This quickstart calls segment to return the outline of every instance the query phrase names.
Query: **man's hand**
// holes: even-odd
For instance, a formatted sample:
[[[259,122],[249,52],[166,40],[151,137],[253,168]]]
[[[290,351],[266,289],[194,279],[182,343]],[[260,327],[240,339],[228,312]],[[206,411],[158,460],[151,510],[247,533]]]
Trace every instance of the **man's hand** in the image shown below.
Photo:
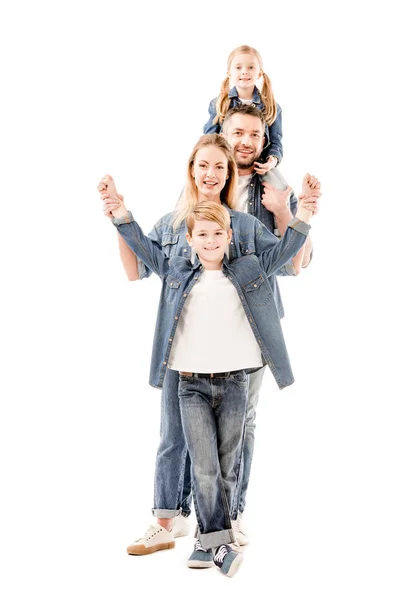
[[[277,163],[278,162],[276,157],[270,156],[266,162],[267,163],[254,162],[254,171],[260,175],[264,175],[265,174],[272,169],[276,167]]]
[[[277,215],[288,208],[289,200],[292,190],[289,185],[285,190],[279,190],[267,182],[261,182],[264,187],[264,192],[262,195],[262,199],[261,201],[264,207],[272,213]]]

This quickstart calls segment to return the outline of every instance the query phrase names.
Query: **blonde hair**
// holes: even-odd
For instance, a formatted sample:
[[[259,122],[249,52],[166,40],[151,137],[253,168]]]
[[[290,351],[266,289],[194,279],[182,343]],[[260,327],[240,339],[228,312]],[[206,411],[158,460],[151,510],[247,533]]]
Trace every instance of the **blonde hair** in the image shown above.
[[[226,157],[228,162],[228,178],[222,191],[220,197],[221,202],[225,203],[229,208],[234,209],[236,204],[237,196],[238,173],[232,150],[226,139],[219,134],[214,133],[201,136],[191,153],[188,161],[187,170],[187,177],[186,184],[176,206],[173,227],[175,230],[184,221],[189,213],[193,211],[198,202],[198,190],[192,174],[192,169],[197,152],[202,148],[209,146],[214,146],[222,150]]]
[[[247,45],[243,45],[234,49],[229,55],[227,64],[228,73],[234,56],[238,54],[247,54],[255,56],[260,66],[263,82],[260,92],[261,98],[264,108],[262,111],[267,125],[269,126],[275,121],[277,114],[277,109],[276,104],[272,90],[272,86],[269,78],[263,70],[262,59],[257,50]],[[230,105],[230,100],[228,96],[229,92],[229,75],[222,82],[220,93],[216,101],[216,116],[212,124],[222,124]]]
[[[195,221],[202,220],[211,221],[217,223],[221,228],[228,232],[230,229],[230,216],[224,206],[209,200],[205,200],[197,203],[187,215],[186,220],[187,229],[190,236],[192,236],[192,232],[195,225]]]

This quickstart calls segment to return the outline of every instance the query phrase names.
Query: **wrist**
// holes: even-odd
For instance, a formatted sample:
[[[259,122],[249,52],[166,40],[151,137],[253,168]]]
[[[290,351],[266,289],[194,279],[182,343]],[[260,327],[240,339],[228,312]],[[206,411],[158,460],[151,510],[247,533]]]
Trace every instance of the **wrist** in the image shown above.
[[[128,212],[125,206],[123,205],[114,210],[112,212],[113,217],[117,219],[125,217],[128,213]]]

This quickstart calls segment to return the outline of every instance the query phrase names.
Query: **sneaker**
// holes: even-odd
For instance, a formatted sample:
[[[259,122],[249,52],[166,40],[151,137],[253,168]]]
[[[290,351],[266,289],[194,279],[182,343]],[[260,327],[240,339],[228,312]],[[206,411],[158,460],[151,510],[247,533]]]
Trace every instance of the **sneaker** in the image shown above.
[[[174,518],[172,533],[173,537],[176,538],[186,536],[189,534],[190,529],[190,525],[189,518],[185,517],[181,514],[180,514]]]
[[[239,513],[237,519],[235,520],[231,520],[232,527],[236,540],[236,541],[240,546],[244,546],[248,544],[249,542],[248,537],[246,533],[243,528],[242,519],[243,519],[243,515]]]
[[[137,540],[131,545],[127,549],[128,554],[133,555],[144,555],[153,553],[160,550],[170,549],[175,547],[175,544],[172,533],[168,531],[160,525],[151,525],[147,531],[144,537]]]
[[[216,549],[213,561],[216,566],[220,568],[221,572],[230,577],[234,575],[238,569],[243,559],[243,555],[236,552],[228,545],[223,544]]]
[[[194,549],[187,562],[187,566],[190,568],[207,568],[212,567],[214,563],[212,550],[207,550],[202,547],[200,541],[196,539]]]

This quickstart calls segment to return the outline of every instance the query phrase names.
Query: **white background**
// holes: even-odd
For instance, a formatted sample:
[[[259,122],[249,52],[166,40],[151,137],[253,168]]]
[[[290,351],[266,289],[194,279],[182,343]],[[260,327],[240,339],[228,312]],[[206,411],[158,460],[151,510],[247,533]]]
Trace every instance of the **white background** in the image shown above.
[[[1,501],[0,556],[2,598],[210,598],[222,594],[274,599],[399,599],[399,417],[396,278],[398,271],[398,165],[397,29],[392,2],[165,2],[72,2],[4,2],[0,14],[2,26],[1,161],[3,190],[1,228],[2,309],[1,314]],[[282,172],[297,191],[307,170],[321,178],[324,195],[312,231],[316,254],[311,267],[299,277],[281,282],[286,311],[284,329],[297,383],[280,393],[269,374],[265,379],[257,420],[257,445],[245,519],[251,539],[241,570],[232,582],[213,569],[197,573],[184,566],[193,541],[182,537],[174,550],[145,557],[127,557],[125,547],[144,532],[151,521],[154,461],[158,438],[160,393],[147,384],[154,323],[160,285],[155,276],[143,283],[128,283],[120,264],[114,227],[103,217],[96,185],[105,172],[113,174],[128,206],[146,230],[174,206],[184,180],[186,160],[207,119],[208,101],[218,93],[230,51],[243,43],[258,48],[283,111],[284,153]]]

